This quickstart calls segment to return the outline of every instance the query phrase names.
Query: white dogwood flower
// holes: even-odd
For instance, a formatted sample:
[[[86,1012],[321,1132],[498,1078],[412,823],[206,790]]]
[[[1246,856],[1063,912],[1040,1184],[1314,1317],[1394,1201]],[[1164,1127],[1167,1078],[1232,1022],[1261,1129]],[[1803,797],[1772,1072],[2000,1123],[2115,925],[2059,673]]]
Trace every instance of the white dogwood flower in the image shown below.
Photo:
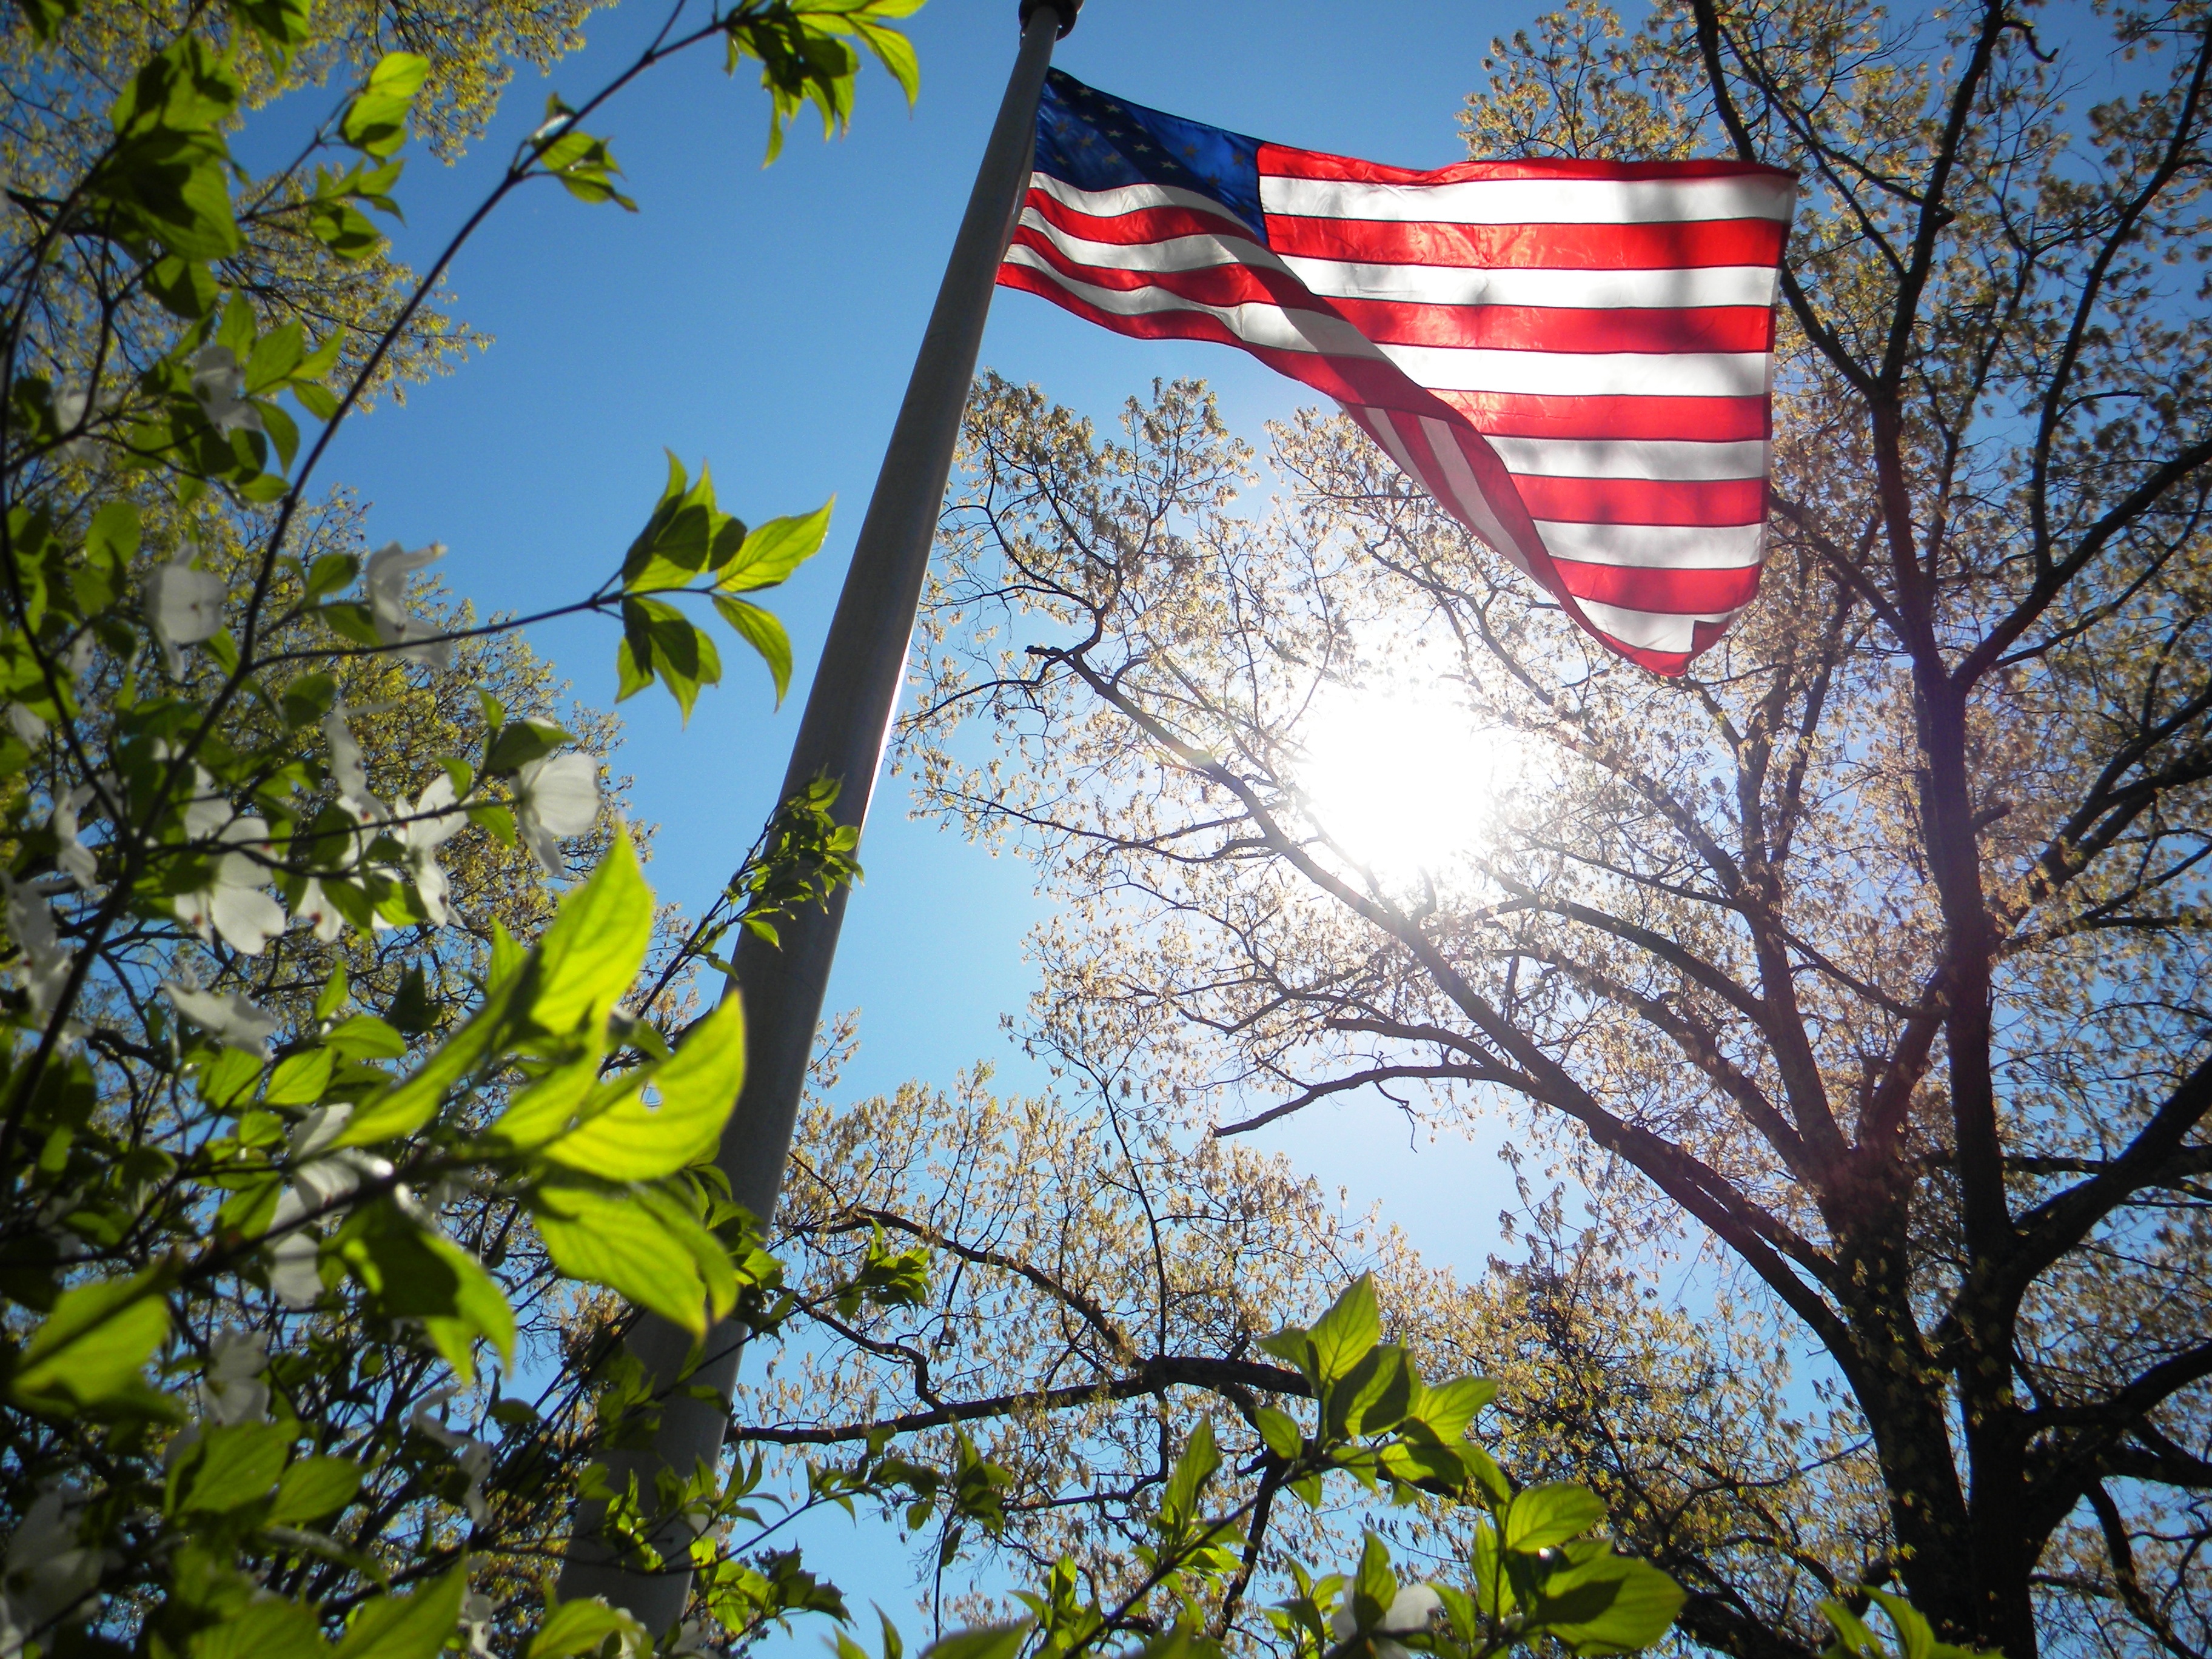
[[[54,803],[49,825],[58,842],[56,861],[83,890],[94,886],[97,874],[97,860],[92,850],[85,847],[80,838],[82,812],[95,794],[89,784],[79,784]]]
[[[164,981],[161,988],[180,1013],[227,1045],[267,1058],[270,1052],[270,1042],[282,1021],[240,993],[217,993],[201,990],[174,981]]]
[[[263,1247],[270,1291],[288,1307],[297,1310],[311,1307],[321,1295],[323,1288],[319,1269],[319,1240],[309,1224],[289,1230]],[[288,1227],[304,1213],[304,1206],[289,1188],[280,1195],[270,1228]]]
[[[68,435],[53,451],[58,459],[76,462],[89,462],[98,455],[98,441],[80,430],[92,402],[85,391],[66,387],[52,395],[52,410],[58,433]]]
[[[43,741],[51,727],[46,720],[27,706],[19,702],[10,702],[6,705],[6,714],[10,727],[27,746],[34,748]]]
[[[1413,1659],[1410,1650],[1400,1643],[1386,1639],[1389,1633],[1403,1634],[1428,1630],[1432,1617],[1442,1608],[1441,1598],[1431,1585],[1417,1583],[1401,1587],[1376,1628],[1373,1645],[1377,1659]],[[1340,1641],[1352,1636],[1356,1629],[1356,1620],[1348,1602],[1331,1614],[1330,1632]]]
[[[249,1421],[265,1421],[270,1395],[269,1386],[261,1377],[269,1364],[262,1336],[225,1326],[213,1339],[203,1388],[208,1417],[225,1426]]]
[[[27,886],[19,886],[11,877],[0,871],[0,889],[4,889],[9,932],[23,954],[22,974],[33,1011],[42,1019],[52,1014],[70,973],[74,952],[61,942],[51,908],[41,895]]]
[[[30,1505],[9,1541],[0,1583],[0,1659],[12,1659],[35,1634],[44,1647],[52,1650],[54,1626],[88,1613],[105,1564],[104,1551],[82,1545],[78,1537],[78,1517],[85,1499],[78,1488],[66,1485],[50,1486]]]
[[[360,817],[359,806],[370,800],[367,769],[360,748],[347,723],[343,704],[338,704],[323,717],[320,725],[330,750],[330,775],[337,787],[340,802]]]
[[[262,417],[245,395],[245,374],[230,347],[217,343],[203,348],[194,357],[191,385],[192,393],[210,424],[223,434],[236,430],[263,431]]]
[[[216,932],[234,948],[247,955],[258,955],[270,939],[283,932],[288,923],[282,904],[264,890],[271,876],[264,863],[242,851],[221,853],[212,860],[210,886],[178,896],[173,901],[175,915],[210,944]],[[222,826],[219,838],[226,844],[258,849],[265,858],[271,853],[267,823],[256,816],[234,817]],[[191,815],[188,809],[186,826],[191,827]]]
[[[600,803],[598,779],[599,760],[594,756],[572,751],[526,763],[518,772],[515,802],[517,833],[550,876],[560,877],[566,872],[559,843],[563,839],[587,833],[596,820]]]
[[[319,1241],[312,1216],[328,1219],[343,1214],[346,1206],[340,1201],[358,1189],[364,1180],[381,1180],[392,1175],[394,1166],[386,1159],[349,1147],[324,1153],[350,1117],[351,1105],[342,1103],[312,1109],[294,1130],[287,1145],[292,1165],[271,1218],[270,1231],[288,1230],[263,1247],[272,1293],[291,1308],[311,1307],[323,1291],[319,1267]]]
[[[436,855],[439,848],[467,825],[467,817],[456,803],[456,795],[450,776],[441,772],[423,791],[398,830],[408,854],[410,871],[431,923],[441,927],[447,924],[449,884]]]
[[[460,1628],[469,1644],[465,1652],[477,1659],[495,1659],[495,1650],[489,1643],[493,1622],[498,1605],[488,1595],[480,1591],[472,1590],[464,1598],[460,1618]]]
[[[413,615],[407,607],[407,581],[413,574],[445,556],[445,549],[438,544],[408,551],[393,541],[371,555],[366,565],[365,582],[374,626],[381,643],[403,647],[397,654],[441,672],[451,666],[452,641],[436,637],[440,630]]]
[[[442,1409],[456,1392],[451,1386],[432,1392],[409,1414],[409,1425],[441,1447],[455,1453],[455,1462],[469,1478],[463,1504],[473,1522],[481,1524],[489,1510],[483,1489],[492,1462],[493,1448],[486,1442],[449,1427],[432,1413]]]
[[[292,921],[311,927],[314,936],[320,943],[331,943],[338,939],[343,926],[343,916],[329,899],[318,878],[310,877],[293,912]]]
[[[180,646],[198,643],[213,636],[222,627],[222,607],[228,591],[222,580],[213,573],[193,568],[185,558],[180,557],[155,569],[147,580],[147,598],[152,624],[172,677],[181,676],[183,664]]]

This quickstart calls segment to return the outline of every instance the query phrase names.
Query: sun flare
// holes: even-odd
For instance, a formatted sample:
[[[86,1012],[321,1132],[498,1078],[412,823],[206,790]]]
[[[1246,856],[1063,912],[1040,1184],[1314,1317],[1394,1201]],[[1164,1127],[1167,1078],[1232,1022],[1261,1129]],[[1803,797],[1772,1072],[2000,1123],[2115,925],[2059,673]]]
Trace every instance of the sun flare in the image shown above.
[[[1302,733],[1304,755],[1297,779],[1310,818],[1347,858],[1389,884],[1438,877],[1486,834],[1517,777],[1518,749],[1510,732],[1485,723],[1449,695],[1450,687],[1433,683],[1425,688],[1344,689],[1323,698],[1307,718]]]

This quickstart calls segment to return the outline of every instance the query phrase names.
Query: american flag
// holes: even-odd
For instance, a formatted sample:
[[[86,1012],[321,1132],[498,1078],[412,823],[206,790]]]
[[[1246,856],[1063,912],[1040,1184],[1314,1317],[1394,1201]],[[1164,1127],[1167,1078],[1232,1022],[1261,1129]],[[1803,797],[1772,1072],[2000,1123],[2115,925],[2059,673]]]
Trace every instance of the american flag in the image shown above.
[[[1795,175],[1777,167],[1713,161],[1636,163],[1554,160],[1474,162],[1418,172],[1261,142],[1115,100],[1054,70],[1040,101],[1031,183],[999,277],[1124,335],[1230,343],[1332,398],[1440,505],[1548,591],[1583,628],[1621,656],[1661,674],[1680,674],[1756,595],[1764,549],[1776,276],[1795,199]]]

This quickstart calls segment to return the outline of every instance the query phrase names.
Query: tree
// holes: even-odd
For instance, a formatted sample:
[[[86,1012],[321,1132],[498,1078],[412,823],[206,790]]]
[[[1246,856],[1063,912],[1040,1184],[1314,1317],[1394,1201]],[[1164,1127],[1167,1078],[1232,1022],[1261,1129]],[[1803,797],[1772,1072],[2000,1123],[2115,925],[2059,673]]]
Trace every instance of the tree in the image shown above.
[[[702,1653],[808,1612],[847,1620],[842,1597],[773,1538],[793,1512],[946,1491],[937,1471],[873,1445],[859,1469],[809,1468],[800,1491],[763,1491],[757,1460],[616,1489],[597,1454],[651,1431],[665,1401],[622,1344],[636,1310],[697,1333],[734,1316],[763,1342],[795,1316],[901,1302],[926,1264],[896,1256],[794,1293],[711,1162],[744,1070],[746,1023],[735,998],[701,1012],[689,977],[738,927],[763,933],[856,872],[826,784],[788,800],[700,925],[656,912],[631,835],[604,817],[598,715],[555,726],[547,677],[503,619],[434,603],[420,576],[440,550],[366,549],[343,496],[311,496],[331,435],[422,339],[427,296],[468,232],[514,191],[552,180],[586,203],[623,204],[615,160],[584,125],[610,94],[673,52],[710,43],[762,60],[775,140],[803,100],[843,123],[864,46],[913,92],[903,0],[752,0],[686,21],[682,4],[635,64],[575,109],[559,100],[424,278],[373,263],[428,63],[382,52],[289,170],[257,181],[234,163],[227,136],[245,104],[356,55],[374,16],[260,3],[128,17],[33,0],[12,51],[62,92],[24,95],[37,185],[18,191],[0,283],[0,884],[6,927],[0,1034],[0,1655],[317,1656]],[[1260,1418],[1276,1480],[1315,1497],[1339,1474],[1406,1497],[1425,1486],[1490,1517],[1470,1586],[1400,1590],[1379,1541],[1349,1587],[1302,1585],[1291,1646],[1384,1653],[1392,1639],[1477,1659],[1554,1638],[1583,1652],[1641,1647],[1664,1633],[1680,1595],[1659,1570],[1590,1534],[1602,1512],[1582,1489],[1515,1492],[1466,1432],[1487,1384],[1423,1379],[1382,1333],[1364,1279],[1313,1326],[1269,1338],[1322,1409],[1310,1432],[1280,1411]],[[745,526],[672,457],[668,484],[606,582],[556,611],[617,617],[617,698],[661,684],[685,712],[722,669],[688,604],[708,604],[766,662],[780,697],[792,666],[781,627],[753,601],[821,546],[829,510]],[[1198,1623],[1256,1500],[1223,1493],[1211,1428],[1196,1424],[1111,1595],[1087,1596],[1056,1566],[1025,1625],[955,1638],[951,1654],[1084,1653],[1142,1632],[1167,1653],[1217,1654]],[[559,1602],[547,1568],[586,1524],[636,1570],[688,1575],[692,1619],[659,1632],[595,1598]],[[982,1504],[1006,1477],[969,1455],[950,1479],[954,1501]],[[647,1515],[674,1506],[694,1523],[677,1560],[654,1549]],[[107,94],[105,124],[39,119]]]
[[[1431,1495],[1380,1512],[1356,1490],[1317,1507],[1289,1498],[1261,1437],[1261,1412],[1310,1410],[1310,1384],[1265,1346],[1278,1327],[1313,1318],[1363,1276],[1373,1285],[1382,1329],[1425,1375],[1477,1372],[1497,1387],[1477,1423],[1481,1439],[1521,1482],[1589,1481],[1619,1528],[1649,1529],[1663,1510],[1674,1533],[1744,1558],[1771,1557],[1753,1516],[1699,1493],[1700,1472],[1681,1449],[1718,1409],[1741,1426],[1736,1467],[1760,1459],[1782,1497],[1805,1455],[1773,1407],[1773,1377],[1742,1376],[1692,1321],[1649,1307],[1633,1279],[1548,1239],[1471,1284],[1424,1263],[1397,1231],[1354,1214],[1283,1160],[1211,1139],[1193,1146],[1119,1087],[1132,1074],[1052,1051],[1062,1074],[1050,1096],[1009,1099],[975,1074],[949,1091],[912,1085],[874,1101],[810,1106],[771,1242],[800,1301],[781,1345],[743,1380],[732,1437],[802,1486],[804,1459],[848,1467],[879,1445],[944,1477],[936,1500],[890,1512],[915,1544],[916,1572],[941,1623],[1002,1619],[1008,1604],[972,1589],[981,1564],[1022,1585],[1067,1568],[1101,1601],[1134,1579],[1159,1495],[1201,1422],[1224,1458],[1219,1491],[1250,1510],[1235,1570],[1206,1596],[1206,1627],[1244,1645],[1279,1648],[1274,1610],[1310,1577],[1358,1559],[1366,1528],[1388,1540],[1401,1575],[1447,1578],[1467,1571],[1476,1515]]]
[[[978,386],[924,661],[931,691],[904,739],[936,810],[1038,855],[1059,903],[1035,1025],[1145,1023],[1147,1097],[1230,1132],[1318,1100],[1376,1091],[1418,1115],[1503,1110],[1589,1195],[1601,1238],[1714,1251],[1723,1300],[1771,1323],[1773,1356],[1809,1340],[1832,1383],[1832,1449],[1796,1477],[1826,1512],[1777,1517],[1789,1570],[1750,1571],[1652,1523],[1635,1536],[1692,1591],[1683,1628],[1742,1655],[1809,1651],[1805,1607],[1827,1587],[1901,1583],[1944,1634],[2029,1659],[2043,1643],[2202,1651],[2209,1638],[2204,1118],[2212,1094],[2202,994],[2208,664],[2203,516],[2212,452],[2202,262],[2208,22],[2195,8],[2117,5],[2045,20],[1999,3],[1908,18],[1811,4],[1686,0],[1632,28],[1582,5],[1497,52],[1464,120],[1474,151],[1658,157],[1725,151],[1798,168],[1805,191],[1785,270],[1769,563],[1761,602],[1687,677],[1666,683],[1601,659],[1515,573],[1444,519],[1346,425],[1310,416],[1275,434],[1286,504],[1256,520],[1231,511],[1247,464],[1192,386],[1132,405],[1126,442],[1001,381]],[[1316,778],[1331,705],[1380,726],[1443,705],[1461,744],[1426,763],[1494,771],[1462,843],[1414,872],[1379,857]],[[1726,1445],[1704,1439],[1715,1484],[1759,1495]],[[968,714],[988,721],[996,757],[978,761],[951,735]],[[1414,814],[1428,794],[1419,768],[1374,785]]]
[[[902,0],[742,3],[666,30],[612,83],[523,140],[486,201],[420,280],[386,263],[369,210],[389,211],[428,61],[373,40],[385,15],[250,1],[161,15],[33,3],[7,41],[15,168],[0,280],[0,885],[6,932],[0,1011],[0,1653],[319,1654],[400,1659],[526,1631],[538,1656],[677,1641],[596,1601],[556,1606],[540,1577],[604,1468],[579,1453],[651,1410],[605,1344],[570,1346],[579,1300],[608,1291],[696,1329],[741,1309],[765,1327],[777,1270],[707,1164],[744,1070],[742,1011],[692,1006],[689,975],[732,926],[764,927],[854,872],[819,791],[787,804],[705,923],[682,933],[644,884],[634,837],[603,814],[603,714],[556,723],[550,678],[503,619],[439,603],[421,576],[441,550],[363,547],[350,504],[317,477],[333,434],[425,339],[424,306],[456,247],[509,194],[556,182],[586,204],[621,203],[615,159],[583,125],[606,98],[672,52],[709,43],[762,62],[775,127],[808,100],[840,125],[866,47],[913,90]],[[686,605],[712,606],[785,682],[789,644],[754,600],[820,547],[828,509],[746,527],[672,459],[668,485],[605,584],[562,609],[618,618],[618,696],[662,684],[686,711],[721,665]],[[837,1599],[796,1560],[754,1571],[742,1497],[708,1482],[700,1617],[734,1637]],[[258,180],[234,161],[228,137],[247,104],[354,61],[367,66],[291,166]],[[494,59],[462,51],[445,113],[465,128]]]

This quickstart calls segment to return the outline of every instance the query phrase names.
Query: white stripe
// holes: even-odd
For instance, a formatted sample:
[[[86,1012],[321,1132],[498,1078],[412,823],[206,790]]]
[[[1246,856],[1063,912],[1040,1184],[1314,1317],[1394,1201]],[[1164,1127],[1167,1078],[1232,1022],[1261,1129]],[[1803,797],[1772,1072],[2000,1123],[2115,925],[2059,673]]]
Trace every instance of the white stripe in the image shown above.
[[[1306,310],[1290,311],[1272,304],[1253,302],[1231,307],[1207,306],[1153,286],[1133,290],[1103,288],[1074,279],[1053,268],[1037,251],[1018,245],[1009,249],[1005,261],[1037,270],[1062,289],[1103,310],[1126,317],[1177,311],[1209,314],[1221,321],[1242,342],[1267,348],[1373,360],[1382,357],[1380,349],[1340,318]]]
[[[1422,476],[1403,441],[1402,435],[1396,432],[1389,410],[1370,407],[1364,410],[1370,422],[1370,433],[1383,447],[1402,472],[1417,485],[1434,498],[1437,493]]]
[[[1694,626],[1698,621],[1725,624],[1740,614],[1742,608],[1705,615],[1677,615],[1633,611],[1583,599],[1578,604],[1595,626],[1626,644],[1644,649],[1686,652],[1694,647]]]
[[[1537,520],[1535,526],[1551,555],[1559,559],[1619,567],[1686,569],[1741,568],[1761,562],[1764,526],[1658,526]]]
[[[1291,276],[1283,261],[1256,241],[1229,235],[1194,234],[1129,244],[1103,242],[1082,237],[1053,224],[1034,208],[1024,208],[1018,223],[1039,230],[1053,245],[1083,264],[1104,268],[1160,272],[1194,270],[1239,264],[1273,269]]]
[[[1116,187],[1097,191],[1085,191],[1047,173],[1037,172],[1031,173],[1030,185],[1080,211],[1097,216],[1111,216],[1142,209],[1174,206],[1194,209],[1242,223],[1236,216],[1215,198],[1177,187],[1149,184]]]
[[[1424,185],[1371,184],[1262,175],[1260,181],[1261,205],[1269,214],[1376,221],[1498,224],[1673,222],[1749,218],[1788,221],[1796,193],[1791,181],[1763,175],[1671,180],[1637,180],[1522,179],[1464,181]]]
[[[1419,384],[1432,389],[1567,396],[1758,397],[1765,394],[1769,353],[1561,353],[1378,343],[1376,348]]]
[[[1574,308],[1680,308],[1728,306],[1767,307],[1773,303],[1777,278],[1771,267],[1729,266],[1626,270],[1491,268],[1348,261],[1284,255],[1281,261],[1316,294],[1328,296],[1447,305],[1486,304]]]
[[[1420,425],[1462,509],[1459,516],[1497,550],[1526,573],[1530,563],[1492,510],[1461,446],[1461,434],[1442,420],[1421,416]]]
[[[1769,468],[1768,446],[1765,441],[1719,442],[1649,440],[1562,440],[1492,436],[1489,441],[1509,471],[1516,474],[1559,477],[1623,478],[1673,481],[1711,481],[1765,477]]]

